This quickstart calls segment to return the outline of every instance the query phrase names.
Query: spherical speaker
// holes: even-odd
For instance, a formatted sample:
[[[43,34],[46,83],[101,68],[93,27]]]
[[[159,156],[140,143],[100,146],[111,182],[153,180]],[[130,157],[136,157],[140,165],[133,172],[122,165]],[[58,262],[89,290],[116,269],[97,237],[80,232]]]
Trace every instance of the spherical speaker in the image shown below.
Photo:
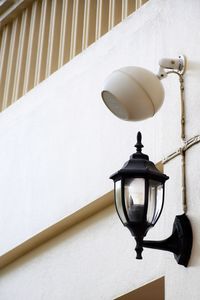
[[[158,111],[162,104],[164,99],[164,90],[162,84],[156,75],[148,70],[140,67],[128,66],[115,71],[109,75],[105,83],[102,93],[102,97],[104,102],[109,109],[114,114],[118,117],[124,120],[134,121],[138,121],[146,119],[152,117]]]

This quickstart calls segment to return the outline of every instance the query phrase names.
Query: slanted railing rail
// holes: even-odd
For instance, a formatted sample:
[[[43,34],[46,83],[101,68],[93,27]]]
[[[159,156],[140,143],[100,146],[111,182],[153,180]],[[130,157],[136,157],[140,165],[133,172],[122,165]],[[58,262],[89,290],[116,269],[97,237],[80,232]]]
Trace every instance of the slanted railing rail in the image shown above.
[[[94,42],[146,2],[148,0],[33,0],[5,0],[0,2],[0,110],[4,109],[13,103],[23,95],[67,62]]]

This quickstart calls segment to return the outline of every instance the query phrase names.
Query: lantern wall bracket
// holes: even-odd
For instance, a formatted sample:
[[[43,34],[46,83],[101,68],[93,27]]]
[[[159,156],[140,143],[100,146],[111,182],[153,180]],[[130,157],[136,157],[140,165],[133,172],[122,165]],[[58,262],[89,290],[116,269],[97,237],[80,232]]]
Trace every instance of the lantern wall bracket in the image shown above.
[[[185,214],[175,216],[175,220],[173,226],[173,230],[171,236],[164,240],[158,241],[151,241],[143,240],[142,242],[142,246],[147,248],[151,248],[161,250],[169,251],[173,253],[177,263],[186,267],[187,267],[191,252],[193,239],[191,225],[189,220]]]

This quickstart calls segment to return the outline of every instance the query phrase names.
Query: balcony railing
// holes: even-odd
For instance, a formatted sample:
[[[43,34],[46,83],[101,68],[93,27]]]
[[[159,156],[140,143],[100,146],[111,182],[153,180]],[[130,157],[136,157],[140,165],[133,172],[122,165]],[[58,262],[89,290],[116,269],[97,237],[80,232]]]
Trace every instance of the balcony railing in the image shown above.
[[[149,0],[42,0],[8,1],[0,1],[0,110],[4,109],[13,103],[23,95],[87,47],[94,42],[142,5]]]

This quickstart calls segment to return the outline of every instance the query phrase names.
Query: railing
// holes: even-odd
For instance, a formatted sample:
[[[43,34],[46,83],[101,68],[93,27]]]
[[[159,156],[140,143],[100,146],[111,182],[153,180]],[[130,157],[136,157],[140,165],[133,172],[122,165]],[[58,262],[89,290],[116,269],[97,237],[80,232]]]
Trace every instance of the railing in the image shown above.
[[[0,110],[4,109],[13,103],[23,95],[87,47],[94,42],[138,8],[149,0],[45,0],[7,1],[0,1],[0,24],[1,28],[0,35]]]

